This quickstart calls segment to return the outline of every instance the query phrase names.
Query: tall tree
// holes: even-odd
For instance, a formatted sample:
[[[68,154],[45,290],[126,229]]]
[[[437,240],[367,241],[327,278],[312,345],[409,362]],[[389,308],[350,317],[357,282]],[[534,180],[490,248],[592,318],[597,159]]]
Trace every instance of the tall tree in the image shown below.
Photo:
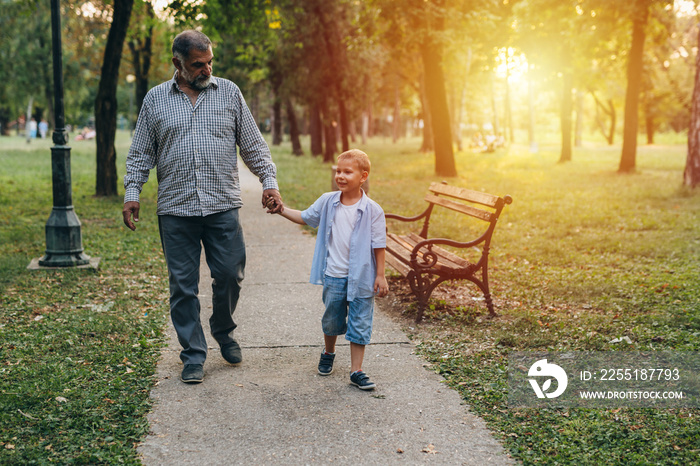
[[[621,157],[618,172],[622,173],[633,172],[636,166],[636,158],[638,127],[638,117],[639,97],[642,80],[645,34],[645,30],[649,16],[649,10],[653,0],[639,0],[634,3],[635,7],[632,13],[632,42],[629,53],[627,72],[627,88],[625,102],[623,141]]]
[[[452,177],[457,175],[453,146],[450,116],[445,85],[444,66],[443,59],[446,44],[450,35],[445,25],[448,17],[465,14],[459,8],[468,8],[459,2],[444,0],[425,1],[421,0],[409,0],[402,2],[378,1],[383,19],[403,33],[401,36],[394,34],[401,42],[392,46],[403,46],[409,53],[413,51],[421,57],[425,102],[423,101],[424,117],[428,116],[424,110],[429,110],[429,118],[423,118],[430,126],[435,157],[435,173],[440,176]],[[428,140],[424,137],[424,144]]]
[[[154,9],[152,3],[146,0],[137,0],[133,9],[132,14],[138,12],[138,20],[133,22],[129,32],[129,36],[127,42],[131,54],[133,70],[135,79],[134,93],[136,108],[136,116],[140,113],[143,101],[149,89],[149,76],[153,52],[154,29],[156,25],[156,21]]]
[[[560,94],[559,109],[561,141],[560,163],[572,160],[571,146],[571,113],[573,109],[571,95],[573,84],[575,57],[579,56],[578,38],[573,38],[573,31],[579,29],[576,24],[579,19],[577,12],[570,2],[563,2],[548,0],[533,0],[517,3],[513,9],[518,25],[516,43],[526,54],[529,63],[548,74],[550,79],[559,81]]]
[[[688,136],[688,148],[687,159],[684,174],[684,184],[689,187],[694,188],[700,184],[700,28],[698,28],[698,52],[696,58],[696,64],[695,81],[692,102],[691,118]]]
[[[423,17],[424,22],[421,26],[424,30],[423,40],[419,47],[421,55],[425,77],[426,96],[431,115],[431,122],[435,155],[435,174],[439,176],[453,177],[457,175],[457,171],[454,156],[449,112],[443,70],[443,47],[441,34],[444,30],[446,16],[449,12],[445,7],[445,0],[437,0],[432,5],[428,4]]]
[[[101,76],[95,103],[96,153],[96,196],[110,196],[117,195],[117,178],[115,138],[116,134],[117,102],[116,94],[122,53],[134,0],[114,0],[112,24],[109,31],[105,50]]]

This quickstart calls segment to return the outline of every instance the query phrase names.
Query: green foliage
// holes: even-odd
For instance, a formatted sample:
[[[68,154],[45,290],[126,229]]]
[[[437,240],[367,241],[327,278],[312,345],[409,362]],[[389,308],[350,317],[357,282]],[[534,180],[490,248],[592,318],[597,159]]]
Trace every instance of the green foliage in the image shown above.
[[[489,154],[462,152],[456,155],[460,177],[447,180],[454,185],[514,197],[499,221],[491,251],[490,280],[499,318],[488,320],[477,288],[458,283],[440,285],[440,297],[432,300],[424,324],[417,326],[407,319],[406,326],[419,351],[463,398],[473,412],[483,417],[513,456],[527,464],[697,464],[700,429],[698,409],[668,410],[636,409],[594,410],[510,410],[507,406],[507,354],[512,351],[543,350],[669,350],[698,351],[700,347],[700,258],[697,247],[700,222],[699,194],[681,187],[686,148],[684,144],[640,147],[637,175],[616,175],[617,150],[598,145],[576,150],[573,163],[557,164],[557,146],[544,145],[536,155],[517,145]],[[412,216],[423,210],[427,185],[440,179],[431,175],[431,158],[415,151],[418,141],[395,144],[373,140],[364,149],[371,157],[370,194],[388,212]],[[315,159],[296,159],[279,151],[276,156],[285,202],[297,208],[306,208],[330,183],[330,169]],[[430,223],[436,236],[457,237],[470,227],[464,216],[438,219]],[[413,297],[406,296],[398,311],[411,320],[415,313]],[[390,286],[396,298],[404,279],[391,279]],[[632,343],[610,343],[621,336],[628,336]]]
[[[73,201],[82,225],[83,245],[88,255],[101,258],[99,270],[30,271],[26,269],[31,259],[42,256],[45,247],[44,226],[52,208],[50,142],[36,139],[30,145],[18,138],[2,138],[3,149],[0,153],[0,182],[5,188],[0,193],[0,393],[0,464],[138,464],[135,446],[148,431],[146,415],[150,408],[149,392],[155,381],[153,376],[163,339],[163,330],[167,314],[167,274],[160,249],[154,211],[155,186],[146,186],[143,196],[143,218],[136,233],[129,232],[121,222],[121,199],[98,199],[91,196],[94,185],[94,141],[74,141],[72,154]],[[123,155],[128,141],[121,133],[117,150]]]

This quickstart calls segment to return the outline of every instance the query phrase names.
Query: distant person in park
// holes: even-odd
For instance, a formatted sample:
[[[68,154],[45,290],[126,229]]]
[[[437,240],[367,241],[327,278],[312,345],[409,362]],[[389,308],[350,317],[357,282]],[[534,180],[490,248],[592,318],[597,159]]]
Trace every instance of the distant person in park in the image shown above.
[[[362,370],[365,348],[369,344],[372,331],[374,295],[384,296],[389,292],[385,274],[386,224],[383,209],[365,194],[361,187],[368,177],[370,170],[370,160],[364,152],[354,149],[343,153],[338,157],[335,178],[339,191],[325,193],[306,210],[300,211],[284,207],[279,214],[298,224],[305,224],[319,229],[312,264],[310,283],[323,285],[323,300],[325,311],[321,322],[325,346],[318,365],[318,374],[328,377],[333,371],[337,336],[342,335],[350,342],[351,364],[350,382],[363,390],[372,390],[376,386]],[[270,205],[270,211],[274,212],[276,206]]]
[[[29,133],[28,138],[34,139],[37,135],[37,126],[38,128],[37,122],[35,118],[31,118],[31,119],[28,126],[29,130]]]
[[[47,135],[48,131],[48,122],[44,119],[42,119],[38,124],[38,128],[41,139],[45,139]]]
[[[233,319],[244,275],[245,247],[242,228],[239,222],[239,209],[242,205],[237,162],[237,145],[243,161],[259,179],[263,186],[262,205],[273,204],[272,213],[283,209],[276,178],[276,168],[268,148],[248,108],[239,88],[233,82],[212,75],[213,52],[210,39],[200,31],[188,30],[179,34],[172,43],[173,63],[176,69],[172,79],[151,89],[145,97],[127,157],[123,214],[124,223],[133,231],[139,219],[139,195],[151,169],[157,168],[158,188],[157,211],[161,241],[169,273],[171,317],[182,349],[180,357],[184,365],[180,379],[186,383],[200,383],[204,377],[203,365],[207,356],[207,344],[201,323],[198,290],[200,258],[202,243],[213,280],[213,313],[209,320],[212,336],[219,344],[222,357],[231,365],[242,361],[240,345],[232,336],[236,325]]]

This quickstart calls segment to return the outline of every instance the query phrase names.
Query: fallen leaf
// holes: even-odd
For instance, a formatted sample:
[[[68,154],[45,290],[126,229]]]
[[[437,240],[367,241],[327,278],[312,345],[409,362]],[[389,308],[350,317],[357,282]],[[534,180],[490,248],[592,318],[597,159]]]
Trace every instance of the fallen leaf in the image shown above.
[[[433,444],[429,444],[428,446],[423,448],[421,451],[425,453],[431,454],[435,454],[438,452],[435,450],[435,446]]]
[[[15,449],[15,445],[13,444],[8,444],[10,443],[6,444],[5,445],[5,449],[9,450],[13,450]]]

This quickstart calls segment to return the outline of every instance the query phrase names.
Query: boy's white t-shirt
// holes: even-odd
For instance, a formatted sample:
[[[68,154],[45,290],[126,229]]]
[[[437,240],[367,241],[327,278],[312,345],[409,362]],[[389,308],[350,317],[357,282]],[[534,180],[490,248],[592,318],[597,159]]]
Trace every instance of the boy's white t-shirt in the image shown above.
[[[326,268],[326,275],[337,278],[344,278],[348,277],[349,269],[349,261],[351,236],[358,218],[358,202],[349,206],[339,203],[336,209],[330,235]]]

